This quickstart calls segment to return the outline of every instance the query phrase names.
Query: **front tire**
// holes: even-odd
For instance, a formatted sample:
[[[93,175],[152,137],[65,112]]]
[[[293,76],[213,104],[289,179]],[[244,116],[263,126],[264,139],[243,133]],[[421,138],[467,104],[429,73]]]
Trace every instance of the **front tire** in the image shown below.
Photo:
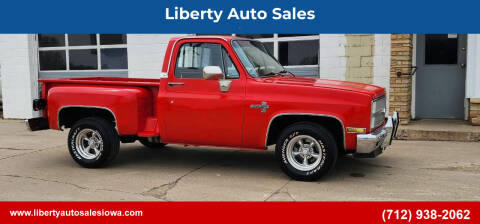
[[[288,126],[281,134],[276,143],[276,158],[281,168],[287,175],[296,180],[307,181],[312,181],[317,180],[326,174],[335,166],[338,155],[338,148],[334,137],[327,129],[317,124],[309,122],[300,122]]]
[[[82,119],[73,125],[73,126],[70,130],[68,138],[68,143],[69,151],[73,159],[80,165],[87,168],[96,168],[105,166],[115,158],[119,151],[120,141],[117,133],[113,125],[104,119],[96,117],[90,117]]]

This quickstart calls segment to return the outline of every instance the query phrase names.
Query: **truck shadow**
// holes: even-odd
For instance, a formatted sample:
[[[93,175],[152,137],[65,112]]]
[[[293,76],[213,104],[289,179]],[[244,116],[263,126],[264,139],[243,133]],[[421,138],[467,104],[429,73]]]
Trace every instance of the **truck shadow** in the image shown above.
[[[224,173],[233,173],[249,172],[249,175],[262,176],[268,176],[277,175],[282,178],[289,179],[279,168],[273,150],[262,151],[236,150],[222,148],[200,147],[191,146],[185,147],[178,145],[169,145],[162,149],[150,149],[137,144],[131,145],[122,145],[119,155],[116,159],[109,167],[115,169],[122,169],[132,167],[147,167],[151,170],[160,169],[164,171],[170,169],[186,169],[194,167],[200,169],[216,169],[220,170]],[[356,159],[349,155],[345,155],[338,158],[336,166],[330,174],[319,181],[332,181],[366,177],[380,173],[386,173],[394,167],[382,164],[388,164],[389,158],[382,158],[382,156],[374,159]]]

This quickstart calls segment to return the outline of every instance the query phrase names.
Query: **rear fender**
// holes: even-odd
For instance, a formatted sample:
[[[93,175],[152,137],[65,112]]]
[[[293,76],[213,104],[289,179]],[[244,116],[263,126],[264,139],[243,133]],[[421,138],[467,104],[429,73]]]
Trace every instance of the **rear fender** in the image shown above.
[[[120,135],[136,135],[138,131],[143,129],[147,116],[150,116],[153,112],[152,92],[144,88],[127,86],[94,86],[62,85],[51,88],[48,92],[47,100],[49,124],[50,128],[59,130],[61,128],[62,110],[69,108],[93,108],[105,110],[112,114],[114,118],[117,130]]]

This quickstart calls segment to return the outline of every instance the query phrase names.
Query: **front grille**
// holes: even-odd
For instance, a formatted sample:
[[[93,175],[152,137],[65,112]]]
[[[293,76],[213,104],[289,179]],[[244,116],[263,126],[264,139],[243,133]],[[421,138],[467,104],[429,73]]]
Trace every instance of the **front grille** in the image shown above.
[[[382,125],[385,119],[386,109],[386,97],[384,96],[377,98],[372,101],[371,116],[371,129],[374,129]]]

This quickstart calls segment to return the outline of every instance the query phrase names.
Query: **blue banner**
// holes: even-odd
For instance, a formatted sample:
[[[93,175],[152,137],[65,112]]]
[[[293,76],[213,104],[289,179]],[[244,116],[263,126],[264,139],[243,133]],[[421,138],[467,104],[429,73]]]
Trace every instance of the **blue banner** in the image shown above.
[[[480,32],[478,6],[474,1],[450,1],[444,0],[430,1],[398,0],[394,1],[382,0],[349,0],[305,1],[279,0],[275,1],[243,0],[220,1],[216,0],[161,1],[143,0],[130,1],[112,0],[96,0],[66,1],[56,0],[32,1],[2,1],[0,17],[0,32],[5,33],[476,33]]]

